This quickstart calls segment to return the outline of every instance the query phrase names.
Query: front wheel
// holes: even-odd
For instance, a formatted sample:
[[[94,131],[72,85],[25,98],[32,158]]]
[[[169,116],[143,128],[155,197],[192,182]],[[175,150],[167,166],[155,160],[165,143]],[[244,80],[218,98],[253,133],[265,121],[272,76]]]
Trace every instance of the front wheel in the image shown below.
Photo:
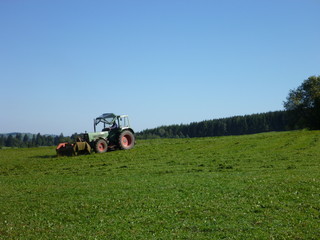
[[[103,139],[99,139],[95,144],[95,152],[98,153],[105,153],[107,150],[107,142]]]
[[[122,132],[119,137],[119,147],[122,149],[127,150],[133,148],[135,143],[135,139],[134,134],[130,131],[126,130]]]

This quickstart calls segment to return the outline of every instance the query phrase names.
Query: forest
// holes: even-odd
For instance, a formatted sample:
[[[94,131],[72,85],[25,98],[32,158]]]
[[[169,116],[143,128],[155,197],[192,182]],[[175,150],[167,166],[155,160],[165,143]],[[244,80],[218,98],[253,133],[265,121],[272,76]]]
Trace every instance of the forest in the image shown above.
[[[273,131],[279,131],[292,130],[288,123],[288,115],[286,111],[275,111],[266,113],[254,114],[242,116],[237,116],[211,120],[207,120],[199,122],[193,122],[189,124],[172,125],[168,126],[162,126],[152,129],[147,129],[137,133],[137,139],[164,138],[182,138],[205,137],[236,135],[250,134]]]
[[[40,133],[36,134],[13,133],[12,133],[10,134],[0,134],[0,148],[7,147],[14,147],[18,148],[29,147],[52,146],[54,146],[61,142],[73,142],[76,138],[78,134],[76,133],[71,136],[67,136],[65,137],[62,133],[59,135],[41,135]]]

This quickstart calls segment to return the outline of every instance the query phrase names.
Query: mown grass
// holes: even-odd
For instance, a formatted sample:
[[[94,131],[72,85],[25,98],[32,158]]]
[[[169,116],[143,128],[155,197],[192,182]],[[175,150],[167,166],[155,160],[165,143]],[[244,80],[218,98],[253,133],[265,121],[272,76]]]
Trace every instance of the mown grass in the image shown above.
[[[14,149],[0,150],[0,239],[320,239],[320,131],[295,131],[293,132],[269,133],[252,135],[209,138],[146,140],[140,140],[134,149],[127,151],[116,151],[103,154],[94,154],[84,156],[55,158],[55,148]]]

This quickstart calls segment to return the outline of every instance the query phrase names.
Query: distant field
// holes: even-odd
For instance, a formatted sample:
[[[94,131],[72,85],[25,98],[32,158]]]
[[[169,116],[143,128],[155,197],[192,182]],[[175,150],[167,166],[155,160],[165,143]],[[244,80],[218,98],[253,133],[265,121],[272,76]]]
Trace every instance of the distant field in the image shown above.
[[[271,133],[251,135],[208,138],[146,140],[139,140],[135,149],[127,151],[116,151],[103,154],[94,154],[86,156],[56,158],[54,148],[10,149],[0,150],[0,239],[151,239],[320,239],[320,131],[295,131],[291,132]]]

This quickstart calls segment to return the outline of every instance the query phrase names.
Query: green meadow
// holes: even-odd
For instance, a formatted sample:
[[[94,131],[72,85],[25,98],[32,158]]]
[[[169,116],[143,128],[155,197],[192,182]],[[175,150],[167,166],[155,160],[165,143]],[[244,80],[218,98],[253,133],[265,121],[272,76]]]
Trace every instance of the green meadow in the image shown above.
[[[138,140],[135,148],[127,151],[114,151],[103,154],[95,154],[73,157],[55,157],[55,148],[51,147],[0,150],[0,239],[81,239],[85,240],[102,239],[320,239],[320,131],[292,131],[290,132],[274,132],[251,135],[205,138]]]

